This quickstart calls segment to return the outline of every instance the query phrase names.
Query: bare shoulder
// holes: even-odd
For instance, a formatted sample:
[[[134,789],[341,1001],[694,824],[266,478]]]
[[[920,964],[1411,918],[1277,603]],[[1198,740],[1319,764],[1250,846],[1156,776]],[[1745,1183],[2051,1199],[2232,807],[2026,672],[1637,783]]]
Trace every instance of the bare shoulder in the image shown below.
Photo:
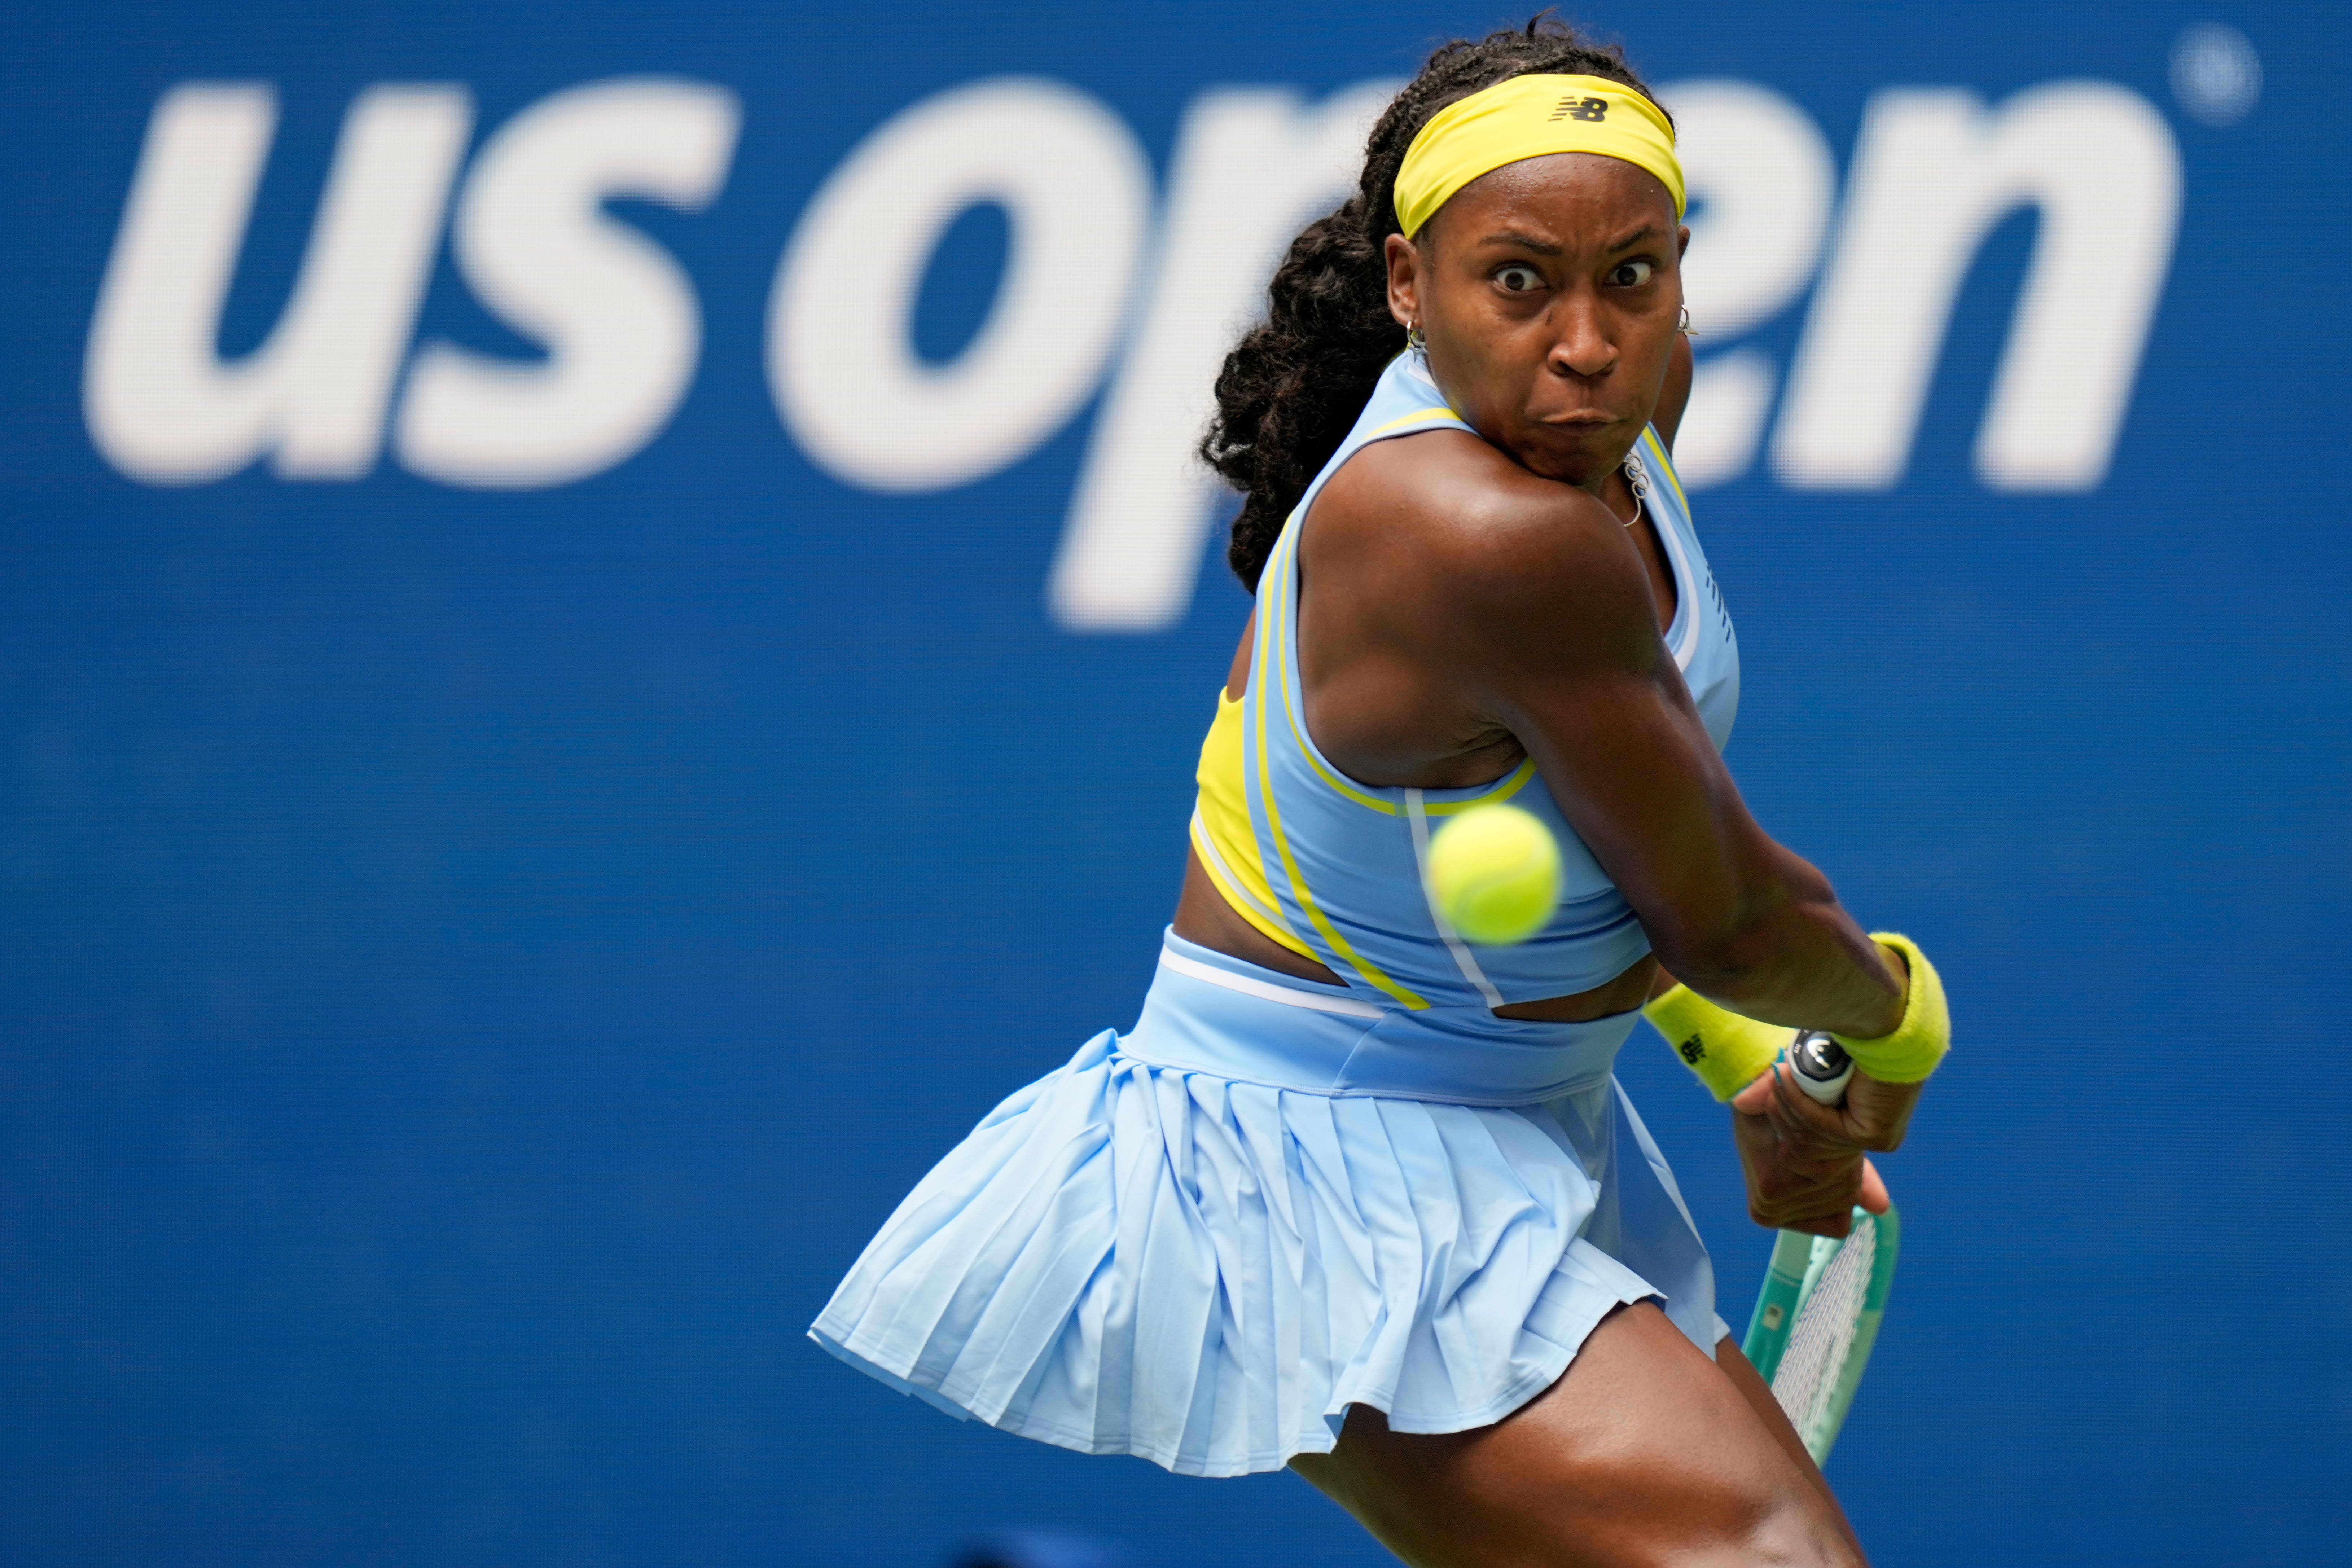
[[[1341,583],[1384,635],[1425,654],[1527,660],[1555,668],[1563,662],[1648,665],[1660,643],[1650,592],[1639,555],[1604,504],[1581,489],[1530,473],[1485,441],[1460,430],[1440,430],[1381,442],[1357,454],[1323,489],[1307,543],[1308,570]]]

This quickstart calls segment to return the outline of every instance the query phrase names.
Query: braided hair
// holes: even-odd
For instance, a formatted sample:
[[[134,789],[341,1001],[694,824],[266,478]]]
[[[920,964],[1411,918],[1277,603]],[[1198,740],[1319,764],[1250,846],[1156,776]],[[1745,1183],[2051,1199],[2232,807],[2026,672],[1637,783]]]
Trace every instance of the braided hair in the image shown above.
[[[1359,189],[1337,211],[1309,226],[1295,239],[1269,287],[1269,314],[1228,355],[1215,384],[1217,412],[1198,450],[1202,459],[1244,496],[1227,549],[1228,564],[1252,594],[1286,520],[1358,417],[1384,367],[1404,348],[1405,331],[1389,313],[1385,237],[1401,231],[1394,211],[1394,185],[1406,152],[1421,128],[1445,105],[1522,74],[1587,74],[1614,80],[1653,98],[1614,45],[1592,46],[1546,14],[1519,28],[1443,45],[1384,111],[1370,134]]]

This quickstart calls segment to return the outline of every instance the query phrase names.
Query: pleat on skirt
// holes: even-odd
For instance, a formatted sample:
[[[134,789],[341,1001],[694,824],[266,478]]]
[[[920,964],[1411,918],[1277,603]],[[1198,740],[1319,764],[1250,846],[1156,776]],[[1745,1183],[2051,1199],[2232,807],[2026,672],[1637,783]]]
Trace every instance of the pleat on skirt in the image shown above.
[[[1180,1474],[1221,1477],[1278,1469],[1298,1452],[1328,1452],[1352,1404],[1375,1405],[1400,1432],[1457,1432],[1497,1421],[1556,1382],[1601,1319],[1622,1304],[1652,1300],[1707,1354],[1727,1331],[1715,1311],[1713,1270],[1664,1161],[1606,1065],[1632,1025],[1533,1026],[1568,1042],[1550,1056],[1571,1078],[1523,1089],[1547,1098],[1505,1104],[1448,1101],[1443,1041],[1385,1058],[1429,1063],[1414,1095],[1352,1081],[1347,1065],[1380,1057],[1363,1039],[1402,1025],[1282,1003],[1197,977],[1206,967],[1310,997],[1336,993],[1174,942],[1192,956],[1188,974],[1163,965],[1137,1030],[1090,1038],[1065,1066],[1008,1097],[922,1179],[864,1251],[810,1331],[823,1347],[888,1384],[956,1415],[1080,1452],[1133,1454]]]

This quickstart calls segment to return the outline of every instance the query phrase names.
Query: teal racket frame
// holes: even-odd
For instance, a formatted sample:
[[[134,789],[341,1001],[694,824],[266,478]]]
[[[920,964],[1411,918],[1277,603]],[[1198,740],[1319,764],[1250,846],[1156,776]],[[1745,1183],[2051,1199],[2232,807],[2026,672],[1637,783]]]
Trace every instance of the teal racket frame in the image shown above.
[[[1768,1384],[1774,1383],[1796,1324],[1818,1282],[1845,1243],[1843,1239],[1781,1231],[1779,1235],[1743,1340],[1742,1352]],[[1856,1320],[1853,1341],[1826,1402],[1813,1413],[1789,1412],[1815,1463],[1825,1462],[1843,1426],[1874,1346],[1891,1289],[1902,1237],[1900,1215],[1891,1208],[1885,1215],[1871,1215],[1857,1207],[1854,1224],[1874,1223],[1876,1232],[1871,1273]]]

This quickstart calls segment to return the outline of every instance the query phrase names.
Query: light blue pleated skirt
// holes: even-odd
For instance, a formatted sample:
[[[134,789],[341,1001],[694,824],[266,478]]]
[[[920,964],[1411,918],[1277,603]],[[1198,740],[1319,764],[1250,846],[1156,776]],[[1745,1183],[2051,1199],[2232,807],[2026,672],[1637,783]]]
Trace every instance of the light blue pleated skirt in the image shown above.
[[[1171,935],[1138,1026],[1090,1039],[1066,1065],[1005,1100],[916,1187],[866,1248],[810,1331],[819,1344],[895,1388],[1000,1428],[1084,1452],[1132,1454],[1184,1475],[1229,1476],[1281,1468],[1297,1453],[1329,1451],[1351,1404],[1377,1406],[1401,1432],[1454,1432],[1496,1422],[1557,1381],[1590,1331],[1617,1305],[1652,1299],[1707,1354],[1727,1331],[1715,1310],[1713,1269],[1667,1166],[1610,1069],[1636,1015],[1569,1026],[1503,1022],[1482,1008],[1403,1013],[1235,960]]]

